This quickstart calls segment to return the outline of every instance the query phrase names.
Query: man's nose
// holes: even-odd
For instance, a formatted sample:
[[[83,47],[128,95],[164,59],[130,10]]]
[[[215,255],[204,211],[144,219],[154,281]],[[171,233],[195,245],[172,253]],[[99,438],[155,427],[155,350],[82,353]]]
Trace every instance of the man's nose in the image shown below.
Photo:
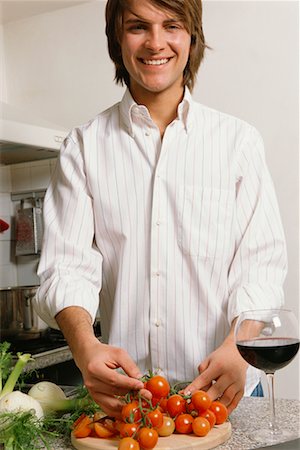
[[[152,29],[148,34],[147,39],[145,43],[146,48],[154,52],[157,52],[162,50],[165,46],[165,37],[164,30],[156,29]]]

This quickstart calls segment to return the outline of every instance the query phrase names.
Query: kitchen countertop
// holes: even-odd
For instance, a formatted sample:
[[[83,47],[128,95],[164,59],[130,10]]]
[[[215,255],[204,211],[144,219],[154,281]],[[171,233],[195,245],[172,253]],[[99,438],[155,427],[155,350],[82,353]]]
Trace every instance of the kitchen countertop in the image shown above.
[[[261,448],[265,448],[248,438],[247,433],[257,430],[258,428],[268,424],[269,411],[268,404],[268,398],[246,397],[241,400],[237,408],[233,412],[230,417],[232,428],[232,436],[227,442],[217,447],[216,450],[252,450]],[[300,438],[300,402],[297,400],[292,400],[276,399],[276,410],[277,422],[281,428],[292,431],[296,437]],[[50,450],[72,450],[75,448],[70,444],[65,445],[61,441],[57,441]],[[298,440],[285,447],[291,450],[300,450],[300,441]],[[279,446],[274,447],[279,450],[283,449],[283,443]]]
[[[34,369],[40,369],[61,363],[67,361],[72,360],[73,358],[72,354],[68,345],[67,345],[53,349],[37,354],[32,355],[33,360],[28,363],[25,368],[26,371],[30,371]],[[102,341],[102,337],[98,336],[98,340]]]
[[[68,346],[64,346],[59,348],[58,348],[43,352],[43,353],[33,355],[33,360],[28,363],[25,368],[26,371],[30,371],[34,369],[39,369],[47,367],[67,361],[73,358],[70,350]]]

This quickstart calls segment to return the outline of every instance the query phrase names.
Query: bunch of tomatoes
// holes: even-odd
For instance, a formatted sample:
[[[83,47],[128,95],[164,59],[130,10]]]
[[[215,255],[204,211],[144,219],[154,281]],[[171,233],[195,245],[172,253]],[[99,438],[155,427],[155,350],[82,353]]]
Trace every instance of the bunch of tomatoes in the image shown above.
[[[227,407],[218,401],[213,401],[204,390],[198,390],[188,397],[171,388],[166,378],[160,375],[151,375],[145,382],[145,388],[152,393],[152,401],[147,400],[139,395],[130,394],[123,398],[126,402],[121,410],[122,420],[100,416],[96,413],[93,418],[84,415],[74,424],[73,433],[76,438],[91,436],[105,438],[120,437],[118,450],[151,450],[156,446],[159,437],[169,436],[173,433],[186,434],[193,434],[201,437],[206,436],[212,427],[224,423],[228,416]]]

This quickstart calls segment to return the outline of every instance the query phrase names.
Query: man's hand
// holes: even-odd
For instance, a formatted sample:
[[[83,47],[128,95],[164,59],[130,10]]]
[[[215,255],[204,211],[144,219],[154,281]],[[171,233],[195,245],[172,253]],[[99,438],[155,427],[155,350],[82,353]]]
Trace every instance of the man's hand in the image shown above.
[[[234,410],[243,396],[246,377],[246,373],[248,365],[240,355],[232,338],[228,337],[224,343],[213,352],[200,364],[198,368],[200,375],[189,385],[184,390],[184,394],[192,393],[196,390],[205,389],[212,400],[219,399],[228,409],[229,414]]]
[[[149,397],[149,392],[143,389],[144,385],[139,379],[142,375],[136,365],[125,350],[107,345],[103,344],[96,340],[92,347],[88,349],[83,358],[78,359],[77,363],[82,373],[85,385],[93,398],[102,408],[108,415],[120,417],[121,409],[124,404],[118,397],[126,394],[130,391],[136,391],[140,390],[143,395]],[[116,368],[122,368],[126,375],[118,372]]]
[[[144,385],[139,379],[142,375],[134,362],[125,350],[101,343],[94,335],[91,318],[88,312],[80,307],[68,307],[61,311],[56,317],[57,322],[67,340],[75,361],[82,374],[84,383],[93,398],[109,416],[121,417],[121,409],[124,403],[117,397],[127,394],[130,391],[137,391],[141,390],[141,394],[150,400],[152,396],[149,391],[143,389]],[[118,368],[122,369],[125,374],[118,372]]]

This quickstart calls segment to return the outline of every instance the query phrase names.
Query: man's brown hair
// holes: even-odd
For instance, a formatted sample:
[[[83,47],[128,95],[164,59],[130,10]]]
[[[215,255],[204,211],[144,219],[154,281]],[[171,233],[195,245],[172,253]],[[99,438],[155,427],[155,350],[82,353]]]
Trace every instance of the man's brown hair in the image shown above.
[[[206,47],[202,26],[202,0],[148,0],[154,5],[161,9],[170,11],[176,15],[182,22],[191,36],[191,46],[189,59],[183,73],[183,84],[192,90],[194,86],[197,72],[204,55],[204,51]],[[125,83],[129,88],[130,77],[124,65],[122,57],[121,46],[123,23],[123,13],[126,9],[130,9],[130,0],[108,0],[106,7],[106,34],[108,42],[108,49],[110,57],[115,65],[115,78],[116,82],[121,84]]]

